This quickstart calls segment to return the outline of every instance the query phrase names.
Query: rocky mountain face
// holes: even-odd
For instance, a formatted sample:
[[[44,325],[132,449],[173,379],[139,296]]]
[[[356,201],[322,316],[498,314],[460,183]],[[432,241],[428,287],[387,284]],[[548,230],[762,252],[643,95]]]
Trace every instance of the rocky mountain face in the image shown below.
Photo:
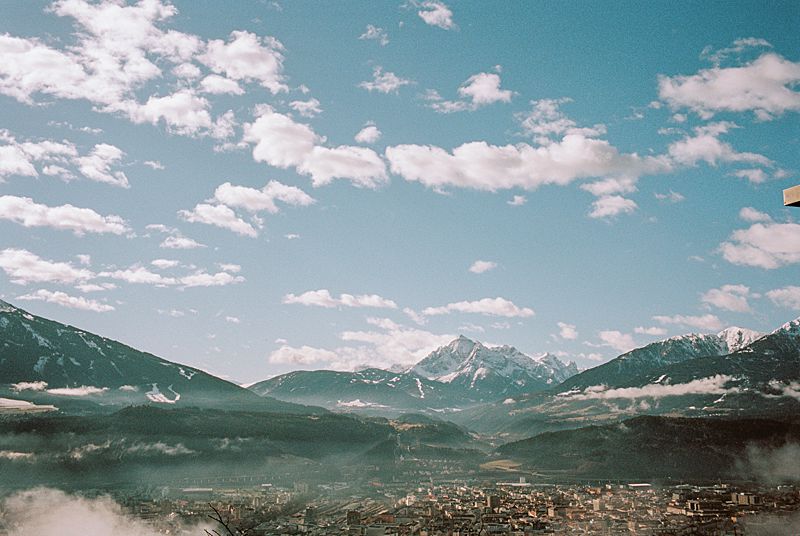
[[[260,398],[247,390],[194,368],[168,361],[117,342],[70,326],[36,316],[0,300],[0,397],[54,405],[62,409],[79,409],[88,411],[134,404],[151,404],[163,406],[191,406],[242,409],[256,409],[309,413],[312,409],[267,398]]]
[[[462,336],[436,350],[414,366],[404,372],[395,372],[378,369],[367,369],[355,372],[313,371],[295,371],[253,385],[249,388],[254,392],[297,403],[316,404],[332,409],[388,414],[417,410],[429,410],[439,412],[450,412],[485,402],[494,403],[518,394],[539,391],[558,384],[578,371],[574,362],[567,365],[554,356],[546,354],[533,358],[510,346],[488,347]]]
[[[438,349],[411,368],[411,372],[430,379],[456,386],[465,391],[471,392],[476,399],[499,399],[504,396],[510,396],[522,392],[538,391],[559,384],[579,371],[574,363],[565,364],[549,353],[534,358],[530,357],[511,346],[487,347],[479,342],[461,336],[448,345]]]
[[[783,418],[797,414],[800,409],[800,318],[764,335],[739,328],[731,328],[713,335],[687,335],[656,342],[624,354],[605,364],[575,375],[553,389],[519,396],[501,405],[484,405],[453,416],[453,420],[486,431],[506,433],[516,436],[530,436],[540,432],[614,422],[637,415],[665,415],[691,417],[756,417]]]

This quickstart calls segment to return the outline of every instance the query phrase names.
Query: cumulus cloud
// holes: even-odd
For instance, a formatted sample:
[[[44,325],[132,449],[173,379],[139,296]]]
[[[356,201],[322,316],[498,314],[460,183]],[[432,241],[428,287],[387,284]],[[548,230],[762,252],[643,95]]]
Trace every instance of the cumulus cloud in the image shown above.
[[[800,224],[792,223],[755,223],[749,228],[734,231],[728,240],[720,245],[719,250],[727,261],[733,264],[757,267],[768,269],[774,269],[787,265],[800,263]]]
[[[728,143],[720,140],[720,136],[739,126],[729,121],[722,121],[699,126],[693,129],[694,135],[687,135],[683,138],[671,143],[668,148],[669,155],[677,163],[688,166],[695,166],[701,161],[713,166],[723,163],[740,163],[757,164],[765,166],[772,166],[773,162],[765,156],[756,153],[744,152],[738,152]]]
[[[496,262],[490,261],[481,260],[477,260],[469,267],[469,271],[476,274],[480,274],[494,269],[498,266]]]
[[[536,147],[526,144],[495,146],[482,141],[469,142],[455,148],[450,152],[440,147],[428,145],[400,145],[387,147],[385,153],[390,165],[391,171],[409,181],[417,181],[430,188],[441,189],[449,186],[488,191],[516,188],[533,190],[543,185],[566,185],[578,179],[614,176],[637,176],[647,173],[655,173],[667,170],[669,166],[662,158],[642,157],[635,154],[622,154],[606,141],[588,138],[577,134],[567,134],[562,140],[543,146]]]
[[[206,247],[205,245],[198,242],[193,239],[177,234],[179,235],[172,235],[165,238],[161,243],[159,247],[166,249],[194,249]]]
[[[662,315],[652,316],[655,321],[663,325],[676,325],[689,327],[705,331],[705,332],[722,330],[723,325],[719,318],[711,314],[694,316],[690,315],[678,315],[668,316]]]
[[[6,195],[0,197],[0,219],[6,219],[27,227],[47,227],[63,230],[68,230],[79,236],[89,233],[109,233],[118,235],[130,232],[128,225],[121,217],[115,215],[103,216],[91,209],[75,207],[69,204],[53,207],[36,203],[31,198]]]
[[[766,293],[766,295],[775,305],[789,309],[800,310],[800,286],[795,286],[791,285],[785,287],[771,290]]]
[[[365,331],[343,331],[339,336],[341,340],[351,344],[338,347],[332,350],[307,346],[293,347],[285,344],[270,354],[269,361],[273,363],[288,364],[308,368],[323,368],[337,370],[356,370],[365,366],[387,368],[398,365],[409,366],[419,361],[435,349],[448,343],[453,339],[454,335],[439,335],[418,329],[406,327],[384,318],[370,318],[366,321],[377,329]]]
[[[200,83],[200,90],[205,93],[212,94],[227,94],[240,95],[244,93],[244,91],[236,81],[218,75],[212,74],[205,77]]]
[[[323,111],[320,105],[320,101],[315,97],[305,101],[297,100],[289,102],[289,106],[303,117],[312,118],[319,114]]]
[[[764,222],[771,222],[772,218],[767,214],[756,209],[752,207],[743,207],[739,212],[739,217],[743,220],[751,223]]]
[[[385,29],[368,24],[364,32],[359,37],[360,40],[374,40],[378,42],[381,46],[385,46],[389,44],[389,39],[388,34]]]
[[[725,386],[734,378],[726,375],[717,375],[679,384],[650,384],[642,387],[610,388],[604,385],[591,386],[578,393],[574,392],[563,393],[558,395],[573,400],[610,399],[664,398],[674,396],[697,395],[721,395],[739,392],[738,388]]]
[[[113,306],[94,300],[72,296],[60,291],[51,291],[44,289],[40,289],[30,293],[16,297],[20,300],[35,301],[43,301],[56,304],[64,307],[82,310],[98,312],[107,312],[115,310]]]
[[[634,329],[634,333],[647,335],[654,336],[663,336],[667,334],[667,329],[653,326],[651,327],[646,327],[640,326],[635,328]]]
[[[511,301],[501,297],[494,298],[485,298],[474,301],[460,301],[437,307],[429,307],[423,310],[422,314],[427,316],[442,315],[453,313],[470,313],[481,314],[491,316],[510,317],[531,317],[535,315],[534,309],[526,307],[519,307]]]
[[[472,111],[491,104],[500,102],[509,103],[515,93],[510,90],[500,88],[501,82],[499,74],[482,72],[471,76],[459,87],[458,93],[462,100],[451,101],[442,99],[437,91],[428,91],[424,98],[429,101],[429,107],[440,113],[450,113],[462,111]]]
[[[453,20],[453,14],[449,7],[444,3],[438,0],[425,0],[417,5],[421,8],[417,13],[420,18],[428,25],[438,27],[445,30],[449,30],[457,28]]]
[[[590,346],[609,347],[619,352],[623,353],[634,349],[637,345],[630,334],[623,333],[617,330],[604,330],[597,333],[601,342],[598,344],[589,344]]]
[[[376,188],[388,180],[385,164],[378,154],[368,148],[344,145],[331,148],[320,145],[323,141],[310,126],[296,122],[289,116],[275,112],[272,108],[265,106],[258,110],[259,114],[254,123],[244,124],[244,142],[253,144],[253,159],[280,168],[294,168],[298,173],[311,176],[313,185],[320,186],[330,183],[334,178],[348,179],[358,187]]]
[[[575,325],[562,322],[558,322],[557,325],[559,328],[559,337],[566,340],[574,340],[578,338],[578,332]]]
[[[527,197],[520,195],[514,195],[512,199],[506,202],[510,205],[513,206],[520,206],[524,205],[527,201]]]
[[[113,185],[128,188],[129,184],[127,177],[123,171],[112,171],[111,167],[122,159],[124,152],[112,145],[103,143],[94,146],[93,150],[88,155],[81,157],[75,159],[79,172],[88,179]]]
[[[126,188],[130,186],[124,172],[112,169],[119,164],[125,154],[122,150],[112,145],[103,143],[94,145],[91,151],[83,155],[79,153],[78,149],[73,143],[66,140],[58,141],[46,140],[30,141],[32,140],[19,141],[11,132],[0,128],[0,182],[11,175],[38,177],[40,172],[45,175],[58,177],[67,181],[75,179],[77,173],[91,180]]]
[[[400,87],[413,84],[413,80],[403,78],[390,71],[384,71],[381,66],[376,66],[373,70],[373,79],[368,81],[364,81],[358,84],[358,86],[370,92],[375,91],[386,94],[391,93],[397,93]]]
[[[227,182],[217,187],[214,196],[215,201],[233,208],[242,208],[251,212],[266,211],[273,214],[279,211],[276,201],[280,201],[290,205],[299,206],[309,206],[317,201],[299,188],[283,184],[278,181],[273,180],[261,189],[233,185]]]
[[[379,140],[382,135],[382,133],[374,123],[368,122],[355,136],[354,138],[356,142],[366,144],[370,144],[374,143]]]
[[[49,261],[29,251],[22,249],[8,248],[0,251],[0,267],[6,274],[12,283],[23,285],[30,283],[50,283],[73,284],[87,281],[95,275],[91,271],[81,268],[77,268],[70,263]]]
[[[275,39],[270,37],[261,37],[246,31],[234,31],[230,35],[227,43],[221,40],[212,40],[207,43],[205,53],[200,55],[198,59],[216,73],[225,75],[232,80],[249,82],[254,80],[274,94],[289,90],[284,81],[283,68],[283,45]]]
[[[227,206],[223,205],[214,205],[206,203],[199,203],[191,210],[181,210],[177,213],[181,218],[189,222],[198,223],[202,223],[215,226],[226,229],[238,234],[250,237],[254,237],[258,236],[258,232],[255,227],[237,216],[235,212]]]
[[[701,301],[706,304],[720,309],[737,312],[750,312],[751,310],[748,298],[751,295],[749,287],[742,285],[724,285],[720,288],[712,289],[704,293],[701,297]]]
[[[786,112],[800,110],[800,93],[794,90],[800,79],[800,63],[792,62],[773,52],[763,54],[754,61],[741,65],[725,68],[717,66],[699,71],[695,75],[659,76],[659,97],[673,109],[691,109],[703,118],[709,118],[720,112],[753,112],[759,120],[769,120]]]
[[[611,218],[623,214],[634,212],[638,207],[634,200],[617,195],[607,195],[601,197],[593,202],[591,211],[589,213],[589,217],[597,219],[600,218]]]
[[[330,292],[326,289],[318,289],[320,290],[307,291],[299,295],[288,293],[283,298],[282,303],[287,304],[298,304],[308,306],[314,306],[326,308],[346,307],[357,308],[365,307],[397,309],[397,304],[393,301],[375,294],[363,295],[341,294],[337,297],[332,296]]]
[[[561,109],[561,105],[573,102],[568,97],[558,99],[542,99],[529,102],[531,106],[530,111],[515,114],[515,117],[520,124],[523,134],[533,139],[540,145],[546,145],[569,134],[578,135],[591,138],[599,136],[606,133],[606,127],[600,123],[591,127],[579,127],[577,123],[566,115]]]

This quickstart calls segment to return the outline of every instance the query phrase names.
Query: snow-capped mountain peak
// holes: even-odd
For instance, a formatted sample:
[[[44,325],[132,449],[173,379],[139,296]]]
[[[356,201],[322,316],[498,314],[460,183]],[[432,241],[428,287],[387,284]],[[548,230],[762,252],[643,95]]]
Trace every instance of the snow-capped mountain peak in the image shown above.
[[[543,354],[534,358],[523,353],[511,346],[488,347],[479,342],[461,336],[449,344],[436,350],[411,368],[411,372],[426,378],[453,385],[460,385],[471,390],[490,390],[508,394],[545,388],[557,384],[577,372],[575,365],[566,365],[556,357],[550,354]]]
[[[732,353],[741,349],[747,346],[756,340],[764,336],[764,334],[750,329],[731,326],[716,334],[727,347],[729,353]]]

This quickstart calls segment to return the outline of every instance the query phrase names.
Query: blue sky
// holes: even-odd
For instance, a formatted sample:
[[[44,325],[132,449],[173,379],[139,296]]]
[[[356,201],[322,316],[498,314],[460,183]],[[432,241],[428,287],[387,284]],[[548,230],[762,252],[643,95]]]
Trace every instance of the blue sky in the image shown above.
[[[587,368],[649,341],[688,332],[713,332],[732,324],[767,331],[800,314],[800,227],[795,210],[782,207],[781,190],[799,182],[800,11],[794,3],[490,2],[248,2],[231,9],[229,2],[63,2],[7,3],[0,29],[0,296],[24,308],[240,382],[252,381],[297,368],[348,368],[412,363],[459,333],[490,343],[510,344],[532,354],[550,351]]]

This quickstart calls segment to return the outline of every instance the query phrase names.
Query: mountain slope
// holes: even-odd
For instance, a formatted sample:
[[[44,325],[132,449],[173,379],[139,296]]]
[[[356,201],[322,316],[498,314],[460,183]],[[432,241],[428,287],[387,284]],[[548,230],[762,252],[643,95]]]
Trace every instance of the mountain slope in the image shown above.
[[[608,362],[571,377],[558,387],[559,393],[599,385],[605,385],[611,387],[627,384],[632,378],[637,378],[670,365],[702,357],[725,355],[743,348],[764,334],[742,328],[732,327],[715,334],[689,334],[654,342],[643,347],[632,350]]]
[[[760,448],[764,452],[800,441],[800,425],[796,422],[777,421],[762,419],[694,419],[642,416],[611,425],[585,427],[577,429],[542,433],[532,438],[504,445],[497,450],[500,455],[523,463],[529,468],[539,471],[551,471],[589,478],[683,479],[700,480],[733,477],[739,479],[758,476],[751,473],[752,467],[748,467],[748,449]]]
[[[444,383],[472,393],[472,398],[479,400],[497,400],[523,392],[530,392],[544,389],[560,383],[578,372],[575,363],[566,365],[549,353],[533,359],[511,346],[489,347],[461,336],[449,344],[436,350],[414,366],[410,371],[421,376]]]
[[[309,413],[312,409],[271,399],[260,398],[243,388],[191,367],[170,362],[148,353],[142,352],[120,343],[73,327],[32,315],[5,302],[0,301],[0,388],[1,396],[55,405],[60,408],[96,409],[101,406],[116,407],[123,405],[147,403],[168,406],[173,405],[267,410],[279,412]]]
[[[496,402],[517,394],[539,391],[559,383],[578,371],[574,363],[567,365],[548,353],[534,359],[509,346],[490,348],[462,336],[433,352],[406,372],[394,372],[372,368],[354,372],[316,371],[296,371],[254,384],[248,388],[259,394],[297,403],[320,405],[332,409],[391,415],[412,411],[455,411],[483,402]]]
[[[716,335],[678,337],[658,342],[622,355],[606,364],[578,375],[549,391],[520,396],[502,405],[485,405],[451,416],[454,421],[479,431],[508,433],[517,437],[547,431],[581,427],[593,423],[614,422],[637,415],[665,415],[695,417],[723,416],[784,418],[800,411],[800,318],[764,336],[736,329],[741,335],[731,336],[731,329]],[[751,343],[740,347],[754,337]]]

